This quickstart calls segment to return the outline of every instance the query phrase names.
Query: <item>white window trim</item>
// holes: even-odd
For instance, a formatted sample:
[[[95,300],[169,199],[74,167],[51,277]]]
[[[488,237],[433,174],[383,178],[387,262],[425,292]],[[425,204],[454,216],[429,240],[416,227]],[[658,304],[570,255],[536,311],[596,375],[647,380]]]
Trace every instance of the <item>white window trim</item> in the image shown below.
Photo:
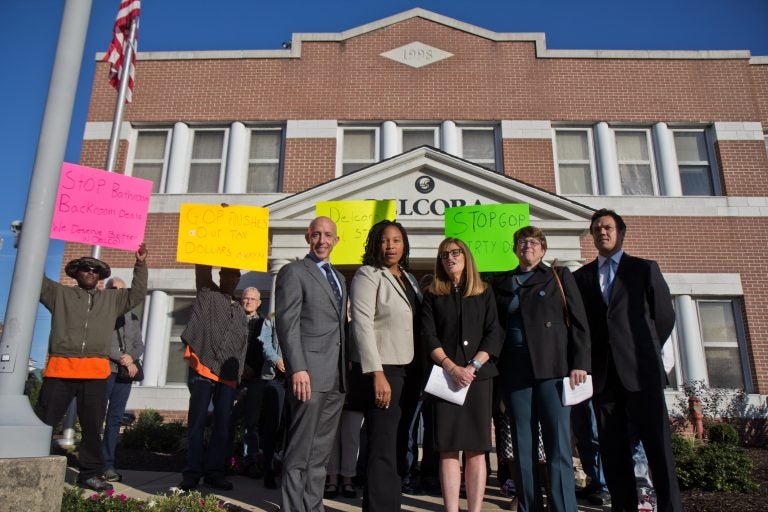
[[[381,139],[381,125],[339,125],[337,129],[336,160],[336,177],[343,176],[343,166],[344,162],[343,157],[344,131],[374,131],[374,159],[370,164],[376,163],[380,161]],[[363,161],[351,161],[348,163],[363,163]]]
[[[674,364],[673,371],[675,375],[675,381],[677,386],[673,388],[665,386],[665,391],[677,393],[682,387],[684,381],[684,377],[682,369],[682,363],[678,330],[675,326],[669,339],[665,342],[664,347],[666,347],[666,344],[671,344],[674,357]],[[673,298],[673,304],[674,302],[674,296]]]
[[[190,135],[186,166],[187,171],[186,194],[198,192],[189,192],[189,181],[191,174],[192,157],[195,141],[195,135],[199,132],[211,131],[224,132],[220,162],[219,181],[217,191],[211,192],[202,192],[205,193],[223,193],[226,170],[227,154],[229,145],[230,127],[202,126],[198,127],[190,127]],[[194,163],[214,163],[215,159],[200,159]]]
[[[463,135],[465,131],[492,131],[494,143],[494,157],[493,161],[487,160],[469,160],[475,163],[492,169],[499,173],[504,168],[501,164],[501,131],[498,126],[492,125],[457,125],[457,134],[458,152],[460,157],[468,160],[463,153],[464,149],[463,144]],[[491,165],[483,165],[486,163]]]
[[[187,387],[187,382],[176,382],[168,383],[167,379],[168,365],[170,358],[170,353],[171,343],[181,343],[181,337],[179,336],[177,342],[171,334],[173,325],[173,321],[172,316],[176,300],[179,299],[195,299],[195,295],[191,294],[187,295],[183,293],[179,294],[175,294],[171,292],[167,292],[169,297],[168,304],[166,328],[165,345],[164,356],[160,371],[158,386],[163,387],[178,388]]]
[[[592,127],[562,126],[556,126],[552,128],[552,140],[553,160],[555,164],[556,192],[559,195],[566,195],[561,191],[560,180],[560,172],[559,167],[560,163],[557,153],[557,131],[568,131],[587,132],[588,151],[592,190],[591,195],[600,195],[600,191],[597,170],[596,158],[594,142],[594,133]],[[586,163],[582,160],[567,160],[563,163],[577,163],[581,164]],[[567,194],[570,195],[582,195],[580,194]]]
[[[399,124],[398,122],[397,127],[399,142],[399,153],[403,153],[404,141],[404,132],[413,131],[433,131],[433,142],[432,146],[436,148],[440,148],[440,131],[439,127],[430,125],[408,124]]]
[[[139,132],[166,132],[166,140],[162,164],[161,176],[157,194],[161,194],[165,192],[169,161],[172,133],[172,127],[160,127],[156,128],[148,127],[132,127],[129,137],[129,147],[132,149],[128,153],[126,160],[126,175],[133,176],[133,168],[136,161],[135,153],[136,154]]]
[[[705,164],[709,167],[713,191],[713,196],[700,196],[703,197],[711,197],[722,196],[722,188],[719,176],[719,166],[718,168],[714,142],[715,138],[713,135],[711,127],[670,127],[674,138],[674,134],[679,133],[690,133],[694,132],[699,133],[703,133],[705,140],[707,155],[709,159],[707,162],[701,161],[702,165]],[[678,156],[678,169],[680,166],[680,160]],[[697,197],[695,196],[682,196],[685,197]],[[686,162],[689,164],[692,162]]]
[[[646,134],[646,142],[649,158],[647,162],[650,167],[651,176],[653,191],[652,197],[660,197],[658,174],[656,166],[656,157],[653,144],[653,136],[650,128],[620,127],[612,127],[614,138],[616,141],[616,162],[619,175],[619,180],[622,187],[622,195],[628,197],[649,197],[647,196],[628,195],[623,193],[623,183],[621,183],[621,164],[646,164],[646,161],[634,160],[620,161],[619,156],[618,141],[616,135],[620,132],[642,132]]]
[[[278,189],[272,192],[278,192],[282,190],[283,186],[284,158],[284,154],[286,138],[286,129],[282,126],[247,126],[248,134],[248,140],[246,169],[246,173],[251,164],[266,163],[278,163],[278,175],[276,187]],[[277,158],[250,158],[250,146],[252,138],[252,132],[280,131],[280,145]],[[247,175],[245,185],[247,189]]]
[[[727,297],[722,297],[695,298],[700,334],[702,345],[702,353],[705,353],[705,347],[720,348],[732,348],[736,347],[738,350],[744,385],[744,389],[745,393],[749,394],[754,392],[752,384],[752,377],[749,365],[749,356],[746,345],[746,333],[743,318],[741,313],[741,309],[743,298],[739,297]],[[701,332],[702,326],[701,316],[699,304],[706,302],[729,302],[734,316],[734,320],[737,339],[735,342],[705,342],[703,332]],[[708,367],[706,372],[710,373]]]

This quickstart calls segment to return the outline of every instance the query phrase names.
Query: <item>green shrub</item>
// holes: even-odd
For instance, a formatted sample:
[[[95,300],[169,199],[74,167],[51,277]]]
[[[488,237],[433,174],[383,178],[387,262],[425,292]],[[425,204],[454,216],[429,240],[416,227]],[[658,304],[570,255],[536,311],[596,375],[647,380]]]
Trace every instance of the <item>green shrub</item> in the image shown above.
[[[144,410],[139,415],[135,423],[126,428],[120,438],[120,447],[125,448],[164,453],[175,453],[185,446],[186,427],[179,421],[164,423],[163,418],[156,410]]]
[[[701,469],[699,487],[705,490],[714,491],[722,491],[732,493],[754,492],[758,487],[752,480],[753,465],[751,460],[743,449],[739,447],[718,443],[708,443],[699,448],[697,452],[698,464]]]
[[[739,443],[739,437],[734,427],[727,423],[714,423],[707,429],[707,437],[710,442],[733,446],[737,446]]]
[[[193,491],[186,493],[175,491],[169,495],[158,494],[146,501],[127,497],[123,494],[118,495],[111,491],[104,493],[84,493],[81,489],[67,486],[64,490],[61,507],[61,512],[100,512],[104,511],[125,512],[140,512],[144,511],[159,512],[219,512],[223,510],[240,510],[239,507],[227,506],[218,498],[214,495],[203,496],[199,491]]]
[[[716,442],[704,443],[700,441],[675,434],[672,439],[672,447],[676,462],[677,476],[681,489],[697,488],[707,491],[717,491],[734,493],[751,492],[756,490],[757,486],[752,480],[753,465],[745,450],[735,445]]]

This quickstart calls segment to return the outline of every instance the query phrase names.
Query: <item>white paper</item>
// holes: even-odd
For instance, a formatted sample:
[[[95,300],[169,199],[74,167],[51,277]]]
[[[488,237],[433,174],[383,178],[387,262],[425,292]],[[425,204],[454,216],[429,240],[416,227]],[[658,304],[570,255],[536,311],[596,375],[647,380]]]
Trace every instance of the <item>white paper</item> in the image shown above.
[[[434,364],[424,391],[437,397],[458,405],[463,405],[469,386],[459,388],[447,372],[441,367]]]
[[[571,389],[570,381],[569,377],[564,377],[562,381],[563,385],[562,402],[564,406],[570,406],[580,403],[593,396],[593,391],[592,376],[588,374],[584,383],[577,385],[575,389]]]

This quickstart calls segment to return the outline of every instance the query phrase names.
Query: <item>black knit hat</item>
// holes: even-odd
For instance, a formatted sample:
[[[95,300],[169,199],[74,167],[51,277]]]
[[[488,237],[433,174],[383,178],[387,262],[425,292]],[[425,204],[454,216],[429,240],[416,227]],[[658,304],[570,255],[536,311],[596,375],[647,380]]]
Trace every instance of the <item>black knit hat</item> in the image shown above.
[[[76,279],[78,269],[86,266],[97,270],[100,280],[108,278],[111,274],[111,270],[108,264],[98,259],[90,257],[83,257],[72,260],[65,266],[65,274],[74,279]]]

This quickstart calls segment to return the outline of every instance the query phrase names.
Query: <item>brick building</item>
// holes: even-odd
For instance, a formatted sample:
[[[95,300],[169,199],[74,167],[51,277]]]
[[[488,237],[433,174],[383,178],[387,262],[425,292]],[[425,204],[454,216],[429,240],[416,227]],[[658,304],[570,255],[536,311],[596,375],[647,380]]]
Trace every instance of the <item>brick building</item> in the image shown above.
[[[258,286],[268,304],[275,274],[286,262],[307,253],[303,235],[317,201],[348,199],[397,199],[399,218],[411,235],[411,262],[417,274],[429,272],[443,228],[442,214],[446,206],[519,202],[530,203],[532,223],[543,227],[551,245],[547,255],[576,268],[596,255],[587,231],[593,209],[614,208],[628,220],[627,252],[658,260],[673,293],[678,319],[673,341],[675,365],[668,393],[671,401],[682,381],[704,380],[714,387],[742,388],[759,404],[768,392],[768,295],[759,283],[768,279],[768,160],[765,133],[768,128],[768,57],[751,57],[748,51],[620,51],[547,49],[543,34],[496,33],[418,8],[339,33],[295,34],[289,49],[139,53],[134,101],[127,107],[122,128],[118,168],[127,174],[155,181],[146,238],[151,251],[150,294],[144,307],[146,380],[133,391],[129,407],[185,411],[187,394],[180,336],[194,295],[193,267],[175,261],[178,213],[180,203],[244,204],[270,207],[270,272],[246,272],[240,286]],[[105,82],[106,64],[97,64],[80,163],[100,167],[106,153],[116,92]],[[102,254],[120,276],[130,276],[132,254],[106,249]],[[67,243],[64,261],[88,252],[88,247]]]

